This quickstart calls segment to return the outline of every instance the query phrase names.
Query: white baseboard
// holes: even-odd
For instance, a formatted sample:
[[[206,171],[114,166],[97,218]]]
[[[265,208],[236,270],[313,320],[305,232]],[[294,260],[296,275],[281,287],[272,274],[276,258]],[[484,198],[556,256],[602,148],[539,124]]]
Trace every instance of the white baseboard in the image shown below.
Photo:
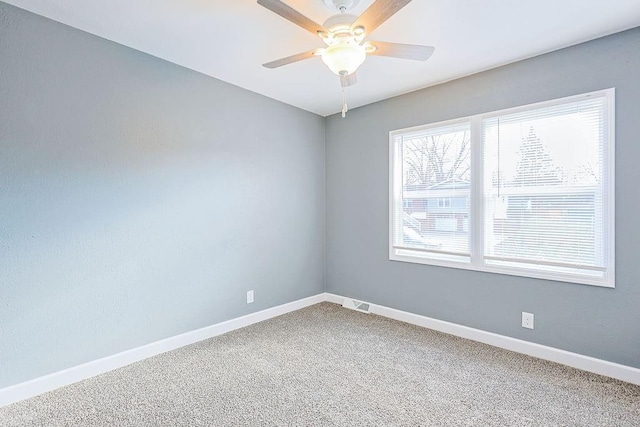
[[[640,369],[603,360],[559,349],[481,330],[452,323],[375,304],[370,304],[371,313],[464,338],[480,342],[508,350],[551,361],[601,375],[610,377],[634,384],[640,385]],[[341,304],[345,297],[333,294],[327,293],[325,301]]]
[[[0,407],[44,393],[130,364],[169,351],[213,337],[325,301],[341,304],[345,297],[328,293],[323,293],[209,326],[152,343],[21,383],[0,389]],[[526,341],[415,314],[371,303],[371,312],[378,315],[472,340],[520,353],[570,366],[579,369],[640,385],[640,369],[619,364]]]
[[[325,293],[316,295],[253,313],[155,342],[73,367],[1,389],[0,390],[0,407],[44,393],[130,364],[169,351],[210,338],[312,305],[325,301]]]

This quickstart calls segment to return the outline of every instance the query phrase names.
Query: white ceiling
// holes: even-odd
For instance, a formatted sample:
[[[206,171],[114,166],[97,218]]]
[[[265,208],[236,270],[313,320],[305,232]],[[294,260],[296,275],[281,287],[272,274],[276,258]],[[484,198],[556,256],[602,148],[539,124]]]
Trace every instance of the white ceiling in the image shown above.
[[[326,68],[319,57],[271,70],[261,67],[262,63],[323,46],[320,39],[257,4],[254,0],[2,0],[24,9],[281,101],[324,116],[340,111],[342,99],[339,79]],[[613,33],[640,25],[640,0],[414,0],[370,35],[372,40],[436,46],[435,53],[426,63],[382,57],[368,57],[358,72],[358,84],[347,89],[347,100],[352,108]],[[321,0],[283,0],[288,4],[321,25],[332,13]],[[374,0],[362,0],[353,13],[360,15]]]

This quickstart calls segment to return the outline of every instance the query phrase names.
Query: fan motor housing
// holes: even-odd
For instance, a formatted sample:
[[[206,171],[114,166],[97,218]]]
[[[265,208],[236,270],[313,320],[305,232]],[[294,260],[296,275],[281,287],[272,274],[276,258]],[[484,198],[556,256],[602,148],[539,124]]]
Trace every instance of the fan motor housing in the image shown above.
[[[326,29],[330,31],[334,31],[340,28],[349,28],[354,21],[358,18],[357,16],[345,13],[335,15],[329,18],[325,21],[323,25]]]

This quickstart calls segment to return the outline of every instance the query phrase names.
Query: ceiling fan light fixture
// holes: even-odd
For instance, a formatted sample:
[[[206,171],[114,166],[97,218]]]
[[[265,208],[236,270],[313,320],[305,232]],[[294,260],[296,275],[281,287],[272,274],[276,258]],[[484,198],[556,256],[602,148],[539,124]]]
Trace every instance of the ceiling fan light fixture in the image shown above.
[[[343,92],[343,105],[342,114],[344,118],[347,110],[345,88],[356,83],[356,71],[365,60],[367,55],[384,56],[424,61],[430,57],[434,50],[433,46],[428,46],[381,42],[364,42],[365,37],[413,0],[367,0],[373,2],[359,17],[348,13],[362,0],[323,0],[325,4],[339,13],[328,18],[322,26],[300,13],[281,0],[257,0],[258,4],[315,35],[323,40],[327,47],[304,52],[264,64],[263,66],[271,69],[317,56],[321,57],[326,66],[335,74],[339,76]]]
[[[325,48],[322,54],[322,60],[333,73],[342,76],[349,75],[355,72],[358,68],[365,61],[366,57],[365,49],[361,46],[352,42],[341,43]]]

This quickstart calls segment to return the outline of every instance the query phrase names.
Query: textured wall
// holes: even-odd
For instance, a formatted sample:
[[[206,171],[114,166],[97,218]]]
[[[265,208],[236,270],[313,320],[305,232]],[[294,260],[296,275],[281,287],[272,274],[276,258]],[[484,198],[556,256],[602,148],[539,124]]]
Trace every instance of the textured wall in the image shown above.
[[[640,195],[638,191],[640,148],[640,28],[631,30],[350,111],[347,120],[334,115],[327,119],[326,135],[327,223],[327,291],[333,292],[444,320],[633,366],[640,367],[640,264],[638,257],[640,242]],[[398,262],[388,261],[388,131],[396,129],[439,121],[602,89],[616,87],[616,288],[612,289]],[[535,331],[520,328],[521,311],[534,312],[536,323]]]
[[[323,291],[324,193],[324,119],[161,60],[0,3],[0,388],[161,339]],[[255,289],[256,303],[245,305],[245,290]]]

